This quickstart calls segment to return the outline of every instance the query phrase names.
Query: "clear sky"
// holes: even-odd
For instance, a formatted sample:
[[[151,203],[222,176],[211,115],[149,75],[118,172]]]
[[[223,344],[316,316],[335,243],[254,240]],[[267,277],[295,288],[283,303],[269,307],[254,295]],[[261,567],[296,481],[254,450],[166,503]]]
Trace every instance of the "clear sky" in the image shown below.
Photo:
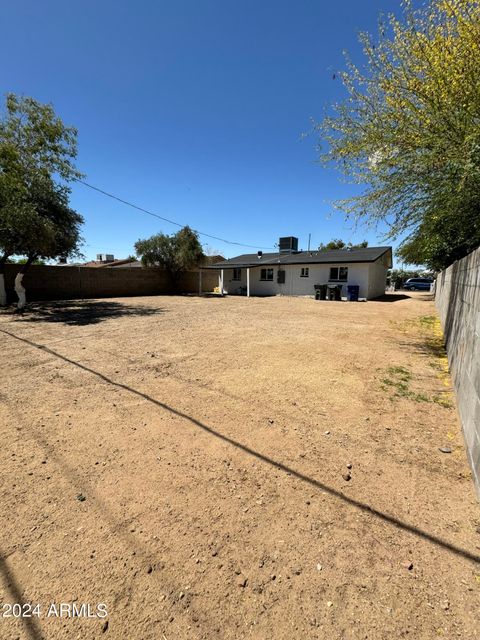
[[[78,127],[79,153],[77,163],[89,183],[200,231],[257,247],[272,247],[280,235],[296,235],[305,249],[311,232],[311,247],[335,237],[350,241],[367,239],[371,245],[385,244],[381,231],[355,230],[332,206],[330,201],[355,193],[336,172],[322,168],[316,161],[316,136],[301,137],[311,130],[311,118],[320,120],[325,109],[345,94],[334,72],[343,67],[343,49],[358,63],[363,59],[357,39],[358,31],[375,31],[379,13],[400,12],[400,0],[136,0],[83,0],[77,3],[64,0],[20,0],[2,3],[2,36],[0,43],[2,89],[52,103],[64,122]],[[133,242],[157,232],[174,233],[178,228],[140,213],[78,184],[73,187],[71,205],[86,217],[84,254],[90,259],[102,251],[122,258],[133,253]],[[251,250],[200,237],[203,242],[228,257]]]

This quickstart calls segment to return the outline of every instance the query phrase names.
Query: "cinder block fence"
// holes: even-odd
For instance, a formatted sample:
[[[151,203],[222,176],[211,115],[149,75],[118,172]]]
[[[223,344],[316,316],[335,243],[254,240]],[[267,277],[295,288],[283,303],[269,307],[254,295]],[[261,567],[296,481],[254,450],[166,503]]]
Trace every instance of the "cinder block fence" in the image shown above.
[[[436,304],[443,328],[450,368],[456,392],[458,408],[463,429],[468,456],[478,497],[480,498],[480,248],[456,262],[439,274],[436,284]]]
[[[86,298],[99,298],[174,294],[167,272],[159,268],[107,268],[64,266],[41,266],[33,265],[26,272],[23,282],[27,292],[27,301],[56,300]],[[199,276],[198,271],[183,273],[180,280],[179,293],[199,293]],[[16,301],[17,297],[14,291],[14,280],[21,266],[6,264],[6,288],[9,301]],[[204,292],[213,291],[218,279],[214,272],[202,270],[202,288]]]

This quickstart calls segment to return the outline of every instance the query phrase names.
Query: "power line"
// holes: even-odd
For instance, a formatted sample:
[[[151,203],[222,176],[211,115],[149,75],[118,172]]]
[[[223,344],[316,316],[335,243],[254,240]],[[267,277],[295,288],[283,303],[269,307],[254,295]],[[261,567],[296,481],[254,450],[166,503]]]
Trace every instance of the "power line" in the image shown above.
[[[144,213],[173,225],[183,228],[185,225],[179,223],[125,200],[104,190],[94,186],[78,178],[76,181],[91,189]],[[229,240],[193,229],[197,234],[212,239],[228,244],[256,249],[270,250],[275,251],[275,249],[271,247],[261,247],[253,245],[245,244]]]

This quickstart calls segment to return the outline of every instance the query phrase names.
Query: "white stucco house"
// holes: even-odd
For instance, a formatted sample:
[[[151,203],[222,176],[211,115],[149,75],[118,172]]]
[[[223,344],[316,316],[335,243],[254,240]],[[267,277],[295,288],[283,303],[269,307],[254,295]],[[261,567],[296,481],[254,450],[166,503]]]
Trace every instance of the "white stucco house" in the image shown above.
[[[387,270],[392,267],[392,248],[388,246],[324,251],[297,251],[298,241],[294,236],[280,239],[279,253],[266,253],[244,254],[207,267],[218,271],[220,293],[233,295],[262,296],[284,295],[299,296],[313,296],[318,285],[327,285],[329,291],[337,286],[342,298],[346,298],[348,285],[355,285],[359,287],[359,298],[367,300],[382,296],[385,292]]]

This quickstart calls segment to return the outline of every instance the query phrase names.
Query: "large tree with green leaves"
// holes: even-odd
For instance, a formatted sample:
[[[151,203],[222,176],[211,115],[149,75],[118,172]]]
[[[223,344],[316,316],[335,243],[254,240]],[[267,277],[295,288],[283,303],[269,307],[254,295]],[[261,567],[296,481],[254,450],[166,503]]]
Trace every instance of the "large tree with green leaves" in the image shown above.
[[[11,255],[25,255],[25,263],[16,280],[16,289],[19,296],[19,308],[25,305],[25,293],[22,282],[24,272],[35,260],[69,256],[77,253],[81,241],[80,228],[83,218],[69,207],[69,182],[81,176],[73,163],[77,153],[76,142],[77,129],[64,125],[51,106],[42,104],[31,98],[20,98],[12,94],[7,94],[5,115],[0,119],[0,305],[6,301],[3,274],[4,265]]]
[[[381,22],[376,40],[367,34],[361,35],[366,61],[362,68],[347,61],[347,70],[340,74],[349,97],[317,126],[325,145],[321,153],[322,161],[334,163],[349,179],[365,188],[360,195],[337,203],[348,215],[374,223],[388,222],[390,238],[406,237],[399,252],[405,261],[441,269],[480,245],[480,10],[478,0],[433,0],[424,8],[415,11],[409,0],[403,3],[403,18],[399,20],[392,16]]]
[[[324,251],[344,249],[357,249],[364,248],[368,247],[368,241],[364,241],[355,244],[350,242],[346,243],[346,242],[340,239],[333,239],[326,243],[320,243],[319,248],[318,246],[319,251]]]
[[[201,264],[205,258],[197,233],[186,226],[175,234],[171,235],[160,233],[144,240],[138,240],[135,244],[135,250],[145,266],[160,266],[165,268],[170,276],[173,288],[177,289],[181,273]]]

